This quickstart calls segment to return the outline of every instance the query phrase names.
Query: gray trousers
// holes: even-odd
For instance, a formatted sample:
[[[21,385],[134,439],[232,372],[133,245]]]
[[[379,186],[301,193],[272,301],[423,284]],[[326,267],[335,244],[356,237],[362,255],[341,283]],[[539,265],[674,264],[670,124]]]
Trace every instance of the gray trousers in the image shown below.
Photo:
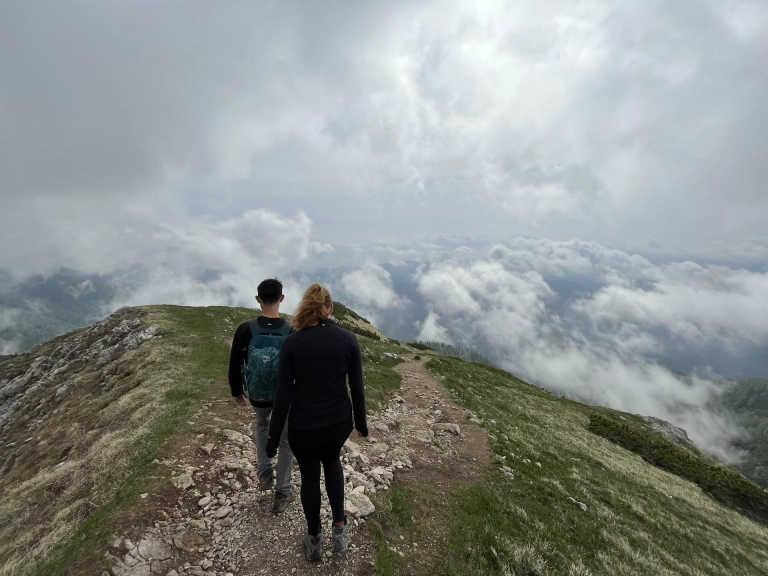
[[[272,408],[252,407],[256,418],[254,438],[257,446],[257,474],[260,476],[267,473],[271,474],[273,469],[272,459],[268,458],[266,452]],[[279,443],[278,453],[277,474],[275,491],[287,495],[292,493],[291,475],[294,457],[287,439],[288,421],[286,420]]]

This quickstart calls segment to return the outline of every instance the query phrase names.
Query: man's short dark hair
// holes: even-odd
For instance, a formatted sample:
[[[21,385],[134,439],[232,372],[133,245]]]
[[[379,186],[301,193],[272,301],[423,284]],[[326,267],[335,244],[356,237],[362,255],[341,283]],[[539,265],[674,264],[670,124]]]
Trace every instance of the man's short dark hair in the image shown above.
[[[282,290],[283,286],[280,280],[275,278],[271,279],[267,279],[258,284],[257,293],[263,304],[269,305],[277,303],[282,295]]]

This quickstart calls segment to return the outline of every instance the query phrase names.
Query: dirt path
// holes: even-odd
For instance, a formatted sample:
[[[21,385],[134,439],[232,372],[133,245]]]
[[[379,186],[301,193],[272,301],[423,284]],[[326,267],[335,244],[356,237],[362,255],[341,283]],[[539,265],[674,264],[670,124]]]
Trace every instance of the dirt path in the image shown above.
[[[192,433],[164,450],[168,457],[155,462],[156,479],[144,501],[134,508],[132,528],[117,534],[107,561],[114,576],[183,575],[205,576],[264,575],[371,575],[376,551],[370,530],[365,529],[370,504],[387,500],[381,497],[393,486],[408,488],[413,497],[410,510],[420,527],[418,540],[400,538],[394,533],[384,535],[395,540],[386,544],[395,553],[408,559],[404,573],[423,574],[440,559],[445,522],[440,513],[446,511],[453,491],[478,479],[489,462],[486,431],[468,421],[468,413],[454,404],[440,381],[425,368],[425,360],[407,356],[396,369],[403,377],[401,393],[392,397],[388,407],[369,415],[369,439],[352,436],[342,458],[347,476],[347,514],[354,526],[351,551],[341,555],[329,555],[318,564],[309,564],[304,557],[302,539],[306,526],[298,497],[280,517],[270,514],[273,493],[261,493],[255,488],[255,451],[250,436],[253,422],[248,412],[237,413],[229,397],[204,404],[188,423]],[[329,504],[323,492],[324,551],[331,549]],[[236,413],[237,431],[224,428]],[[298,495],[299,479],[297,466],[292,477]],[[158,518],[151,526],[140,527],[151,517]]]

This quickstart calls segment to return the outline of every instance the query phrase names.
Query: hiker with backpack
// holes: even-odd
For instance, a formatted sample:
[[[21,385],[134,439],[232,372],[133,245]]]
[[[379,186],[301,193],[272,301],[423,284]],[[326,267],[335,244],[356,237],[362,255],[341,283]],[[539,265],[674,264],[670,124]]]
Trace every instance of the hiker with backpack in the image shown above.
[[[271,489],[275,483],[272,460],[275,454],[267,455],[268,433],[272,414],[275,389],[278,373],[279,351],[285,339],[292,330],[291,325],[279,316],[279,307],[284,298],[281,281],[267,278],[258,285],[256,298],[263,312],[260,316],[239,325],[235,333],[231,349],[228,377],[232,395],[239,405],[247,408],[250,404],[256,417],[254,436],[257,447],[257,469],[259,489],[263,491]],[[286,431],[279,438],[279,455],[277,465],[277,481],[272,509],[273,514],[281,514],[295,498],[291,478],[294,457],[289,445]]]
[[[351,537],[344,510],[344,474],[340,459],[341,450],[354,427],[362,437],[368,436],[363,378],[362,358],[359,343],[354,334],[337,326],[332,318],[333,304],[329,290],[318,284],[314,284],[307,289],[293,319],[294,332],[286,338],[280,351],[279,374],[267,447],[267,455],[274,455],[287,428],[289,443],[299,465],[301,476],[301,500],[308,527],[304,540],[308,561],[318,561],[322,558],[320,509],[321,505],[320,477],[321,465],[325,475],[325,485],[333,516],[332,534],[334,553],[347,551]]]

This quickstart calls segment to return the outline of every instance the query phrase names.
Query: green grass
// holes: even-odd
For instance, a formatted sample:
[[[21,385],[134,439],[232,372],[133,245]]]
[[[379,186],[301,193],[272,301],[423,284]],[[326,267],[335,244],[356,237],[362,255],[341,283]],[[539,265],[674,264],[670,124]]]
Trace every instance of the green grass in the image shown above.
[[[391,343],[387,343],[370,339],[366,337],[359,337],[363,359],[364,379],[368,409],[377,409],[385,405],[390,394],[400,389],[402,377],[392,369],[403,360],[385,357],[384,352],[398,353],[398,346]]]
[[[590,415],[589,430],[639,455],[648,462],[696,484],[716,500],[768,526],[768,492],[738,473],[677,445],[667,440],[657,433],[628,425],[598,414]]]
[[[341,316],[349,316],[364,323],[371,324],[367,319],[361,316],[341,303],[337,301],[333,303],[334,309],[334,316],[338,317]]]
[[[768,573],[768,530],[718,503],[693,483],[649,464],[636,454],[588,431],[590,415],[618,419],[618,412],[557,398],[498,369],[453,358],[442,357],[431,360],[428,368],[441,377],[456,401],[477,415],[488,432],[495,467],[492,472],[454,497],[445,562],[434,571],[439,574],[462,575],[484,574],[552,576],[559,575],[734,575],[755,576]],[[506,480],[497,468],[504,464],[515,470],[515,480]],[[641,418],[622,413],[628,424],[641,425]],[[586,505],[586,512],[568,497]]]
[[[394,486],[389,490],[378,495],[375,501],[377,509],[376,517],[368,521],[369,527],[367,532],[373,536],[375,551],[374,570],[377,576],[392,576],[399,573],[404,559],[391,548],[393,540],[396,545],[403,541],[399,536],[407,536],[409,541],[414,537],[416,527],[413,514],[411,510],[411,503],[415,493],[407,488]]]
[[[87,517],[78,527],[72,537],[60,545],[31,572],[37,576],[53,576],[67,573],[68,568],[81,552],[100,545],[107,537],[104,531],[108,520],[117,511],[133,504],[147,486],[146,470],[167,438],[177,430],[177,425],[188,413],[190,409],[212,394],[221,392],[210,384],[226,377],[229,351],[228,340],[239,323],[258,314],[255,310],[218,307],[201,308],[169,306],[155,306],[144,308],[150,312],[145,324],[158,323],[161,327],[160,338],[150,343],[167,348],[162,365],[157,369],[173,373],[174,385],[164,393],[165,406],[135,449],[130,475],[123,482],[112,499]],[[229,318],[232,324],[227,324],[224,318]]]

